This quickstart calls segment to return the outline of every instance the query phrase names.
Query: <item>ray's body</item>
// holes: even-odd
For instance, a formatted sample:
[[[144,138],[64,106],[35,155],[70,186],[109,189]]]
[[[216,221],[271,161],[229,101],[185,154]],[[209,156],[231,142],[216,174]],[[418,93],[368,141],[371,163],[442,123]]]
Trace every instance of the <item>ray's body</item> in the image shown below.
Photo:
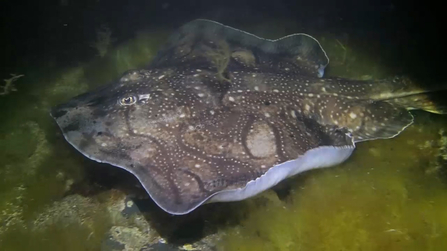
[[[336,165],[347,159],[355,148],[355,142],[374,139],[395,137],[414,121],[409,109],[421,109],[443,113],[428,98],[427,93],[405,78],[379,81],[363,81],[335,78],[321,78],[329,60],[317,40],[305,34],[296,34],[274,41],[265,39],[207,20],[197,20],[183,26],[172,36],[147,69],[128,71],[117,81],[98,90],[81,95],[53,109],[52,114],[61,128],[67,141],[87,157],[123,168],[136,175],[148,193],[161,208],[172,214],[186,214],[206,202],[241,200],[255,195],[273,186],[286,178],[310,169]]]

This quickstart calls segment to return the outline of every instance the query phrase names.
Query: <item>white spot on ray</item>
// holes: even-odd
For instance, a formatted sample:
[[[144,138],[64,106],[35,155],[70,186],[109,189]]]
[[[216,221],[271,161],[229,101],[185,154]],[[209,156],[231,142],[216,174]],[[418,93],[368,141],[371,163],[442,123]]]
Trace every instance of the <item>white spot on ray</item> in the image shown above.
[[[202,93],[199,93],[198,96],[200,97],[204,97],[206,95]]]
[[[139,100],[146,99],[150,99],[150,94],[141,94],[143,95],[139,95]]]
[[[310,110],[310,106],[307,104],[306,103],[305,108],[308,112]]]
[[[358,116],[354,113],[352,112],[348,115],[353,119],[354,119]]]
[[[257,91],[259,91],[259,87],[257,86],[256,86],[253,88]]]
[[[270,114],[268,113],[263,114],[267,117],[270,117]]]
[[[234,102],[236,100],[234,98],[230,96],[229,99],[229,101]]]
[[[158,77],[159,80],[165,77],[165,75],[162,75]]]
[[[296,114],[294,110],[291,111],[291,116],[294,118],[298,117],[296,115]]]

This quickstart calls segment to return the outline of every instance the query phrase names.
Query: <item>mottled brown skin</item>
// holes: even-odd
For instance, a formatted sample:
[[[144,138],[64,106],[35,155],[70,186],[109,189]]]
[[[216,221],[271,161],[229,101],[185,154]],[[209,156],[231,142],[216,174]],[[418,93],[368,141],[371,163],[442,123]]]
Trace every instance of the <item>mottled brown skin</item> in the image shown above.
[[[277,42],[267,41],[217,24],[197,21],[180,29],[160,52],[148,69],[130,71],[123,75],[120,80],[99,90],[76,97],[67,103],[54,108],[52,113],[68,141],[87,157],[121,167],[135,174],[156,203],[169,213],[178,214],[188,213],[217,193],[244,187],[248,182],[260,177],[273,166],[298,158],[309,150],[323,146],[344,147],[353,147],[351,133],[357,141],[395,136],[412,122],[412,116],[404,107],[388,102],[386,97],[380,95],[389,88],[397,85],[389,81],[372,82],[340,79],[322,79],[317,77],[318,67],[328,63],[324,53],[317,42],[306,36],[293,36]]]

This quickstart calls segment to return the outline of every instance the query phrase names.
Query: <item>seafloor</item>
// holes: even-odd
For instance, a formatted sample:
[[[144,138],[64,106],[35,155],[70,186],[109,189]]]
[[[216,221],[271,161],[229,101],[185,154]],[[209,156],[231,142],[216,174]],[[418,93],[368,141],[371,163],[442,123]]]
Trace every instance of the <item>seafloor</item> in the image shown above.
[[[0,97],[1,106],[0,141],[0,251],[17,250],[203,250],[364,250],[447,250],[447,126],[447,117],[423,112],[414,112],[416,122],[395,139],[359,143],[356,151],[346,163],[332,168],[307,172],[287,181],[255,198],[240,202],[206,205],[186,216],[170,216],[159,209],[148,197],[135,178],[124,171],[111,166],[98,164],[85,158],[66,142],[49,114],[49,108],[74,96],[111,81],[128,69],[144,66],[150,60],[171,30],[146,30],[132,40],[115,45],[102,57],[97,56],[81,64],[62,69],[52,62],[46,62],[20,73],[26,75],[15,82],[17,91]],[[349,39],[349,34],[319,33],[314,34],[321,42],[331,60],[329,75],[365,79],[374,79],[394,76],[394,67],[389,66],[382,55],[389,55],[388,51],[379,51],[379,42]],[[285,22],[267,22],[240,27],[264,37],[275,38],[299,31],[298,27]]]

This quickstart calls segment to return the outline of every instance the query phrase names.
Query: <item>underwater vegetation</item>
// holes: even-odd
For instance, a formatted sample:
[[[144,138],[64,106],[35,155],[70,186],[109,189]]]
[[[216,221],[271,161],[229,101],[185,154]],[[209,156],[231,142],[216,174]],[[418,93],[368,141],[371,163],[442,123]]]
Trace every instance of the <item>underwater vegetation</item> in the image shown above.
[[[246,201],[231,203],[230,207],[217,204],[201,210],[206,212],[203,221],[211,223],[216,231],[204,236],[200,240],[186,241],[168,249],[164,245],[168,238],[162,220],[154,224],[156,214],[141,213],[125,191],[99,189],[93,193],[77,193],[76,186],[88,179],[84,167],[92,169],[91,163],[66,144],[48,113],[50,107],[60,102],[113,80],[126,70],[144,66],[154,55],[169,33],[168,31],[148,31],[140,34],[132,41],[109,48],[103,56],[67,69],[58,69],[54,66],[49,70],[36,69],[25,72],[26,78],[20,79],[18,91],[0,97],[2,122],[0,129],[0,250],[141,250],[158,247],[170,250],[211,250],[212,246],[218,250],[447,250],[447,177],[446,173],[447,151],[446,118],[421,112],[415,112],[415,123],[395,139],[361,143],[349,161],[336,167],[308,172],[285,182],[278,187]],[[329,74],[360,79],[391,77],[394,69],[384,68],[380,58],[374,52],[364,53],[361,42],[332,34],[317,34],[331,61]],[[182,219],[165,216],[172,223],[164,225],[184,227],[186,232],[195,230],[183,226]],[[271,36],[276,37],[298,30],[291,27]],[[103,171],[115,168],[108,165]],[[91,183],[92,192],[97,188]],[[221,206],[224,210],[213,210]]]
[[[24,76],[25,75],[21,75],[11,74],[11,77],[8,79],[4,79],[4,83],[5,82],[0,88],[2,89],[0,92],[0,96],[2,95],[6,95],[10,93],[10,92],[17,91],[17,90],[14,85],[14,82],[18,80],[20,78]]]

